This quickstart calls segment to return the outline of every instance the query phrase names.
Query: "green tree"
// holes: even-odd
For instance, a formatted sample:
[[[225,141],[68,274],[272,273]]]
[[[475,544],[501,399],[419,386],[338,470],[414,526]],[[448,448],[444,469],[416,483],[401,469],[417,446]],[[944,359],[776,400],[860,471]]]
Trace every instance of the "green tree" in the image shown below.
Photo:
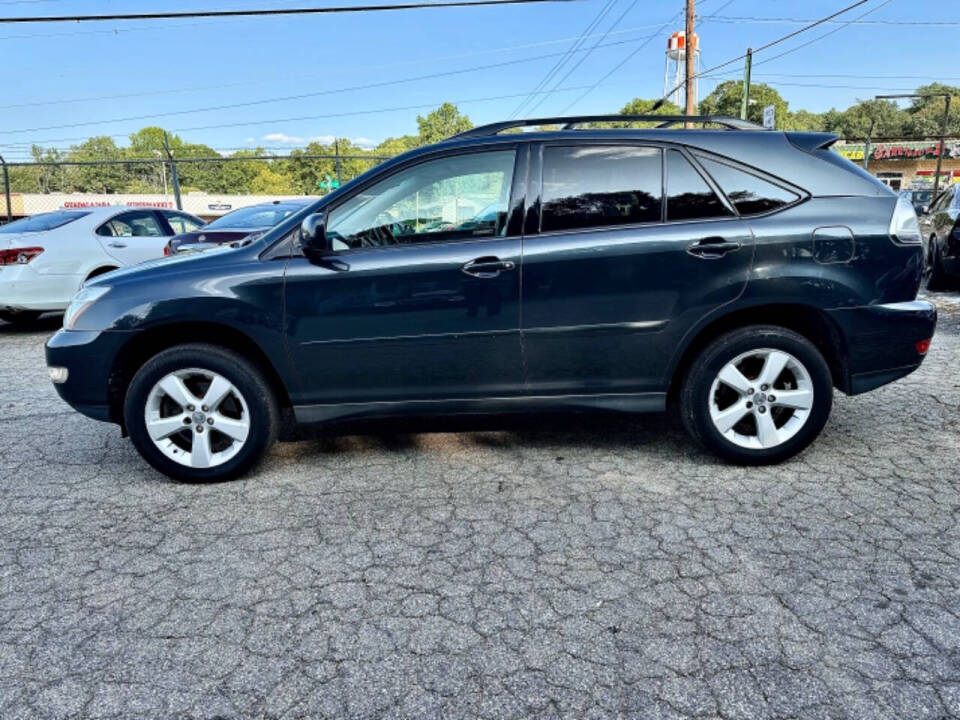
[[[721,115],[739,118],[741,109],[743,92],[743,82],[738,80],[730,80],[719,84],[715,89],[700,102],[699,111],[701,115]],[[775,89],[763,83],[752,83],[750,87],[750,102],[747,113],[747,119],[758,124],[762,123],[764,106],[774,105],[777,128],[781,128],[789,116],[789,105]]]
[[[68,167],[66,189],[96,193],[117,193],[123,191],[130,176],[127,168],[121,164],[105,164],[101,165],[85,165]],[[79,145],[71,146],[68,160],[80,162],[103,162],[121,160],[125,158],[125,154],[110,137],[98,136],[90,139]]]
[[[824,130],[824,115],[803,110],[793,112],[789,112],[782,122],[778,122],[778,128],[784,130],[813,131],[820,131]]]
[[[919,136],[938,136],[941,131],[946,100],[942,97],[935,97],[927,99],[916,99],[906,113],[905,129],[907,134]],[[948,93],[952,96],[947,126],[947,135],[960,135],[960,88],[938,83],[933,83],[916,88],[917,94],[940,93]]]
[[[420,144],[424,145],[438,142],[458,133],[464,132],[472,128],[473,124],[467,116],[461,115],[457,107],[453,103],[445,102],[440,107],[424,116],[417,116],[418,130],[418,139]]]
[[[628,102],[619,110],[619,114],[624,115],[642,115],[646,114],[663,115],[680,115],[684,114],[683,110],[672,102],[667,101],[654,112],[649,109],[658,101],[653,99],[634,98]],[[623,122],[621,123],[600,123],[595,125],[603,127],[650,127],[656,124],[648,122]]]
[[[872,137],[903,135],[908,117],[906,112],[897,106],[896,102],[889,100],[866,100],[860,101],[843,111],[824,119],[824,129],[839,134],[846,139],[863,140],[869,132],[873,121]]]

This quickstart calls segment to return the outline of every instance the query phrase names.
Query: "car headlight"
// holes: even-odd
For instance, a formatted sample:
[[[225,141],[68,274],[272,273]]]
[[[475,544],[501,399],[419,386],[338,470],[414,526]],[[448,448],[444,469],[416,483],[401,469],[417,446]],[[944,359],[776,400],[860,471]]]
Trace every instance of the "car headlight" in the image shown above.
[[[64,314],[63,327],[67,330],[73,330],[78,320],[81,316],[93,303],[104,295],[111,289],[110,286],[96,285],[81,288],[74,297]]]

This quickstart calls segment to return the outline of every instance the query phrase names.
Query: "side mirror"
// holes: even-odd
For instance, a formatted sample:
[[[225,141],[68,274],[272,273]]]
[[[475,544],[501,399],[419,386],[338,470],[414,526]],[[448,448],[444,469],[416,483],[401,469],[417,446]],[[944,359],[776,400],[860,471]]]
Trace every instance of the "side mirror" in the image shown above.
[[[305,256],[309,259],[319,258],[328,253],[332,248],[326,234],[326,218],[324,213],[313,213],[305,218],[301,224],[300,247]]]

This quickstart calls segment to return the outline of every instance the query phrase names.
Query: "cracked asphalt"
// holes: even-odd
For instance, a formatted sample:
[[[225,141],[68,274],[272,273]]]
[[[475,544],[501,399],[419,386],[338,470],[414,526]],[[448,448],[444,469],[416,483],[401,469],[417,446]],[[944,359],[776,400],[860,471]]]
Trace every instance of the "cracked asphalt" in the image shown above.
[[[926,364],[907,379],[855,399],[838,394],[832,417],[819,441],[798,458],[775,468],[745,469],[721,465],[660,417],[542,419],[484,431],[320,438],[277,446],[257,475],[216,486],[175,484],[150,469],[113,427],[85,419],[61,403],[47,379],[41,346],[59,319],[34,332],[0,329],[0,719],[23,718],[685,718],[941,718],[960,714],[960,295],[939,294],[940,325]]]

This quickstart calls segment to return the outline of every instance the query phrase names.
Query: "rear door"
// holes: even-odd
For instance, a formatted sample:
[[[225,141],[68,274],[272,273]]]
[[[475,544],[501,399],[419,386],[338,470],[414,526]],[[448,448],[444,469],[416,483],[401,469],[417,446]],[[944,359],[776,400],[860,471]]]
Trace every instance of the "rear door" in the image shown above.
[[[531,395],[604,394],[662,392],[665,369],[686,330],[707,313],[736,298],[746,284],[753,248],[751,231],[682,151],[659,144],[578,143],[542,145],[531,175],[539,181],[539,203],[532,203],[524,241],[522,295],[522,334]]]
[[[148,260],[163,257],[163,249],[170,236],[167,224],[152,210],[131,210],[115,216],[98,227],[96,231],[99,240],[105,251],[122,265],[132,265]]]

